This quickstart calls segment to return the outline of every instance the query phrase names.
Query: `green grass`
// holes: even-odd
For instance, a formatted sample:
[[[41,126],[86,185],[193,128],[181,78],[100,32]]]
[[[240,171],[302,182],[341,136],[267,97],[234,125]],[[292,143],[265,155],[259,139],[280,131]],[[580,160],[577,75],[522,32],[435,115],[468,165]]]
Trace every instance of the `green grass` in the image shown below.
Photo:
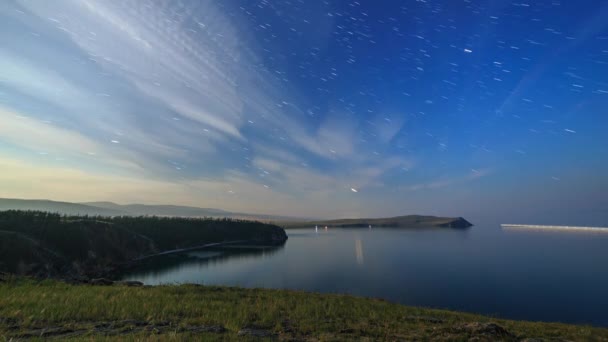
[[[237,332],[245,326],[255,326],[276,334],[279,339],[318,340],[324,341],[345,340],[468,340],[473,337],[483,340],[520,340],[524,338],[561,339],[580,341],[608,341],[608,329],[553,323],[521,322],[455,312],[409,307],[378,300],[361,298],[345,295],[331,295],[282,290],[250,289],[188,285],[143,287],[71,285],[54,281],[36,281],[23,278],[12,278],[0,283],[0,338],[10,339],[33,329],[48,327],[62,327],[85,332],[73,338],[84,340],[250,340],[252,337],[238,337]],[[164,331],[128,331],[132,328],[129,324],[123,325],[124,334],[105,336],[93,328],[101,322],[114,322],[128,319],[142,321],[149,325],[162,324],[170,326]],[[510,332],[510,336],[492,336],[470,330],[465,325],[472,322],[494,322]],[[182,331],[185,326],[222,326],[227,330],[223,333],[195,333]]]

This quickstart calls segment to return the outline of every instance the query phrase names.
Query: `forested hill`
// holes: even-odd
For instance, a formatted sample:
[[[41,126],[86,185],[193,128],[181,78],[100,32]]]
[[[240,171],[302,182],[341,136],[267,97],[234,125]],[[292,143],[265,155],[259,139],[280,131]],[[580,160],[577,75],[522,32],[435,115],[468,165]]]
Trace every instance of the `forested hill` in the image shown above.
[[[442,217],[414,215],[407,216],[402,216],[386,218],[368,218],[346,219],[311,221],[291,222],[283,222],[280,225],[286,228],[305,228],[317,226],[322,227],[326,226],[335,228],[358,227],[367,227],[371,225],[373,227],[410,228],[427,228],[431,227],[454,228],[467,228],[473,225],[462,217]]]
[[[189,248],[211,243],[231,241],[246,241],[247,243],[269,245],[284,243],[287,238],[284,230],[278,226],[252,221],[229,219],[193,218],[141,217],[64,216],[54,213],[35,211],[11,211],[0,211],[0,271],[39,276],[59,276],[70,275],[97,276],[102,275],[107,276],[119,264],[131,261],[144,256],[171,250]]]

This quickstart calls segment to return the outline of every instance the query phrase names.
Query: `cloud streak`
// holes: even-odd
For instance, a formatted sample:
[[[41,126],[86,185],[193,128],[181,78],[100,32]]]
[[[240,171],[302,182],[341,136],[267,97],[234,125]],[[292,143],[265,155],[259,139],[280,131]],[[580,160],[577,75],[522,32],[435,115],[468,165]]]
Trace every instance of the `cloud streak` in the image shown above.
[[[518,118],[530,133],[541,121],[532,105],[559,102],[530,99],[523,108],[515,99],[528,94],[525,75],[544,81],[546,72],[527,71],[521,55],[511,61],[485,60],[483,46],[475,46],[471,55],[449,46],[453,39],[415,38],[415,45],[398,22],[377,21],[370,12],[350,5],[338,15],[337,4],[308,3],[300,7],[266,0],[253,5],[238,1],[136,0],[115,1],[79,0],[45,1],[32,0],[7,0],[0,8],[0,144],[2,197],[44,197],[67,200],[108,200],[121,202],[172,203],[301,216],[391,215],[404,214],[428,193],[443,194],[503,168],[515,169],[518,162],[504,151],[526,150],[515,158],[534,157],[535,143],[547,151],[556,144],[551,139],[535,140],[523,134],[518,124],[506,124],[497,130],[494,122],[506,123],[511,109],[522,110]],[[590,128],[563,121],[557,116],[549,118],[578,134],[562,134],[559,139],[585,139]],[[485,76],[497,74],[512,86],[490,87]],[[440,36],[440,26],[425,26],[424,30]],[[594,79],[582,69],[576,71],[587,83]],[[599,88],[586,84],[579,92]],[[406,47],[393,52],[392,46]],[[524,53],[523,48],[508,53]]]

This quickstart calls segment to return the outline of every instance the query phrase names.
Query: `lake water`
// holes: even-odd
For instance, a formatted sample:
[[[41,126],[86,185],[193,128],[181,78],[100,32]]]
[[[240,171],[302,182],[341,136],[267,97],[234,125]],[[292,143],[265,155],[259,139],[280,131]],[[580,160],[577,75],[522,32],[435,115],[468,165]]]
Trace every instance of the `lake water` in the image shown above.
[[[362,296],[382,298],[403,304],[480,313],[505,318],[590,324],[608,327],[608,233],[551,232],[502,230],[498,224],[485,224],[462,230],[440,229],[336,229],[324,230],[304,229],[288,230],[289,239],[284,246],[276,248],[253,248],[235,247],[204,250],[178,255],[158,257],[125,275],[124,279],[142,281],[146,284],[188,283],[250,287],[281,288],[331,293],[347,293]]]

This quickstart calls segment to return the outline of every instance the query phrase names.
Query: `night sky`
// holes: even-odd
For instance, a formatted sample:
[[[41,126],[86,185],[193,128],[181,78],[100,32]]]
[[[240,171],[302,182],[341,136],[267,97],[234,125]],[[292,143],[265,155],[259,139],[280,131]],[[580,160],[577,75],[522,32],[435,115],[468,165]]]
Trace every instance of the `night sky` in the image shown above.
[[[416,213],[521,220],[538,223],[608,224],[608,3],[604,1],[274,1],[182,1],[4,0],[0,3],[0,197],[87,201],[107,200],[122,203],[181,204],[250,212],[312,217],[351,217],[396,215]]]

